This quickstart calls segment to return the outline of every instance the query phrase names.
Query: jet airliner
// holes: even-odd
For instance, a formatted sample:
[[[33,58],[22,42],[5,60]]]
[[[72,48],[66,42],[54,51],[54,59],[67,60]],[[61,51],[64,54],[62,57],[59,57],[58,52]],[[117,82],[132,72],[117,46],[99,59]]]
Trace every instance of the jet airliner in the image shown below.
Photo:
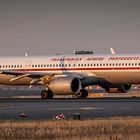
[[[89,55],[83,54],[85,55],[63,55],[41,56],[33,56],[23,57],[19,56],[9,57],[0,57],[0,84],[9,85],[30,85],[28,86],[44,84],[45,90],[41,91],[41,95],[42,99],[49,99],[53,98],[53,95],[68,95],[73,94],[80,98],[85,98],[88,96],[88,92],[84,87],[91,85],[98,85],[105,89],[108,92],[120,92],[124,93],[130,90],[132,84],[140,84],[140,55],[134,54],[136,55],[123,55],[113,54],[107,55],[87,54]]]

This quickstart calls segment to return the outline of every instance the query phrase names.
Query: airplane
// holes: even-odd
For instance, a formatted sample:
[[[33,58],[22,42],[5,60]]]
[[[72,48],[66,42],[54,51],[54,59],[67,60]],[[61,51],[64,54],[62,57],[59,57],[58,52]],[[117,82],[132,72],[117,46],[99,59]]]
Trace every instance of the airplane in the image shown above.
[[[88,95],[88,91],[86,90],[86,86],[93,85],[98,85],[105,89],[106,92],[110,93],[114,92],[117,93],[119,92],[124,93],[128,92],[131,88],[132,84],[140,84],[140,55],[134,54],[128,55],[110,54],[106,55],[90,54],[66,55],[62,55],[38,56],[27,56],[29,57],[22,56],[18,56],[0,57],[0,84],[7,85],[30,85],[28,86],[44,84],[45,90],[41,90],[41,99],[51,99],[55,95],[69,95],[73,94],[77,96],[77,98],[86,98]]]

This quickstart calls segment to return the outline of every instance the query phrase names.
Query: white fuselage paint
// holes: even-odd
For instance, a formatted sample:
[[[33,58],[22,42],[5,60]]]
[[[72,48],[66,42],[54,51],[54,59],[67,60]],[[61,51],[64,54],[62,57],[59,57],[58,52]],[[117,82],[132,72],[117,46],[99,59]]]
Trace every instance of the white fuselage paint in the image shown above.
[[[43,56],[21,57],[15,56],[17,57],[0,57],[0,70],[20,71],[45,73],[58,74],[75,74],[73,73],[78,74],[81,76],[86,77],[90,76],[103,78],[104,79],[113,84],[139,84],[140,82],[140,55],[98,55],[92,54],[94,55],[61,55]],[[5,85],[14,84],[18,84],[22,85],[29,84],[32,79],[27,77],[18,80],[14,82],[10,83],[10,79],[16,76],[13,75],[1,74],[0,75],[0,84],[7,84]]]

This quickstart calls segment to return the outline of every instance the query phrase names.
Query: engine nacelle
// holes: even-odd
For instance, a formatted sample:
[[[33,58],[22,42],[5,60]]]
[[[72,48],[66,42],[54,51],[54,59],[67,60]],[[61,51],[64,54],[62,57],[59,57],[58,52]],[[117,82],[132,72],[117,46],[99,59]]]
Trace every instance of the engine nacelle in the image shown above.
[[[106,87],[103,88],[106,90],[106,92],[111,93],[126,93],[131,89],[131,85],[124,84],[122,85],[113,85]]]
[[[81,83],[81,82],[78,78],[68,77],[62,77],[64,78],[60,77],[62,78],[57,78],[52,80],[49,85],[49,89],[55,94],[63,95],[77,93],[80,91]]]

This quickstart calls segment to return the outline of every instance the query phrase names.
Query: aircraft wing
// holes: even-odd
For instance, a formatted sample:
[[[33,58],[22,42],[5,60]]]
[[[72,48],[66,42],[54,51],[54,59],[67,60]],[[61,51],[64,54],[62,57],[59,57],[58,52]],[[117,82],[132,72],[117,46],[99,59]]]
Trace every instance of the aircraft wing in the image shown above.
[[[25,71],[21,71],[7,70],[1,70],[0,73],[1,74],[13,75],[18,76],[23,75],[27,75],[27,77],[36,78],[38,78],[44,76],[52,76],[55,74],[49,73],[35,72]]]
[[[39,72],[23,71],[6,70],[1,70],[0,73],[1,74],[11,75],[16,76],[12,78],[11,77],[10,82],[16,81],[23,78],[28,77],[32,78],[33,79],[30,84],[33,84],[38,82],[41,81],[47,80],[53,78],[54,76],[57,77],[57,76],[60,77],[58,76],[63,77],[68,76],[72,77],[76,77],[81,79],[84,77],[82,76],[78,73],[75,73],[65,72],[61,74],[55,73],[51,73]]]

